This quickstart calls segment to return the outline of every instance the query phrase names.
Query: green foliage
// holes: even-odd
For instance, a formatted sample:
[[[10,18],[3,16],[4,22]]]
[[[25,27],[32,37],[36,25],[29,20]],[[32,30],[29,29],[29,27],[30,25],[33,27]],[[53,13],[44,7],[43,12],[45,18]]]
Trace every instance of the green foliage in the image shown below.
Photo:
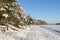
[[[16,2],[16,0],[0,0],[0,2]]]

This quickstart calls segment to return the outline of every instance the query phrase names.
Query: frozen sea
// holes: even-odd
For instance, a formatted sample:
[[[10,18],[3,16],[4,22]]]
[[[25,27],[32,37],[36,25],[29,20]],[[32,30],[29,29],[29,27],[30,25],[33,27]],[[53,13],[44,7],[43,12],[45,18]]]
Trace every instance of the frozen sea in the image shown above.
[[[6,29],[4,25],[4,27],[0,26],[0,40],[60,40],[60,25],[30,25],[30,28],[28,25],[26,28],[26,25],[24,29],[18,29],[18,31],[16,31],[9,29],[9,30],[5,32],[2,30]]]

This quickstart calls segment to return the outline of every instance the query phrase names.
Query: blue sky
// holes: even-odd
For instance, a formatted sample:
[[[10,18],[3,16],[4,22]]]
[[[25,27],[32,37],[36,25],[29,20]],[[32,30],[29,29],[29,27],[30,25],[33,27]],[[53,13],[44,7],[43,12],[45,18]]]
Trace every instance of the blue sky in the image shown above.
[[[19,4],[21,4],[24,9],[25,11],[26,9],[27,14],[31,15],[32,17],[38,19],[46,21],[50,23],[55,23],[60,22],[60,0],[17,0]]]

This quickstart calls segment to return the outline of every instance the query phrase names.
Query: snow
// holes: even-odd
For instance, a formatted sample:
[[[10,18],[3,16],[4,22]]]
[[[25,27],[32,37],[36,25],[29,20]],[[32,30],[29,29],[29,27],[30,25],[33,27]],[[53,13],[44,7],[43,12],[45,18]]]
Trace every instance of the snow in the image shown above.
[[[40,26],[33,26],[35,27],[32,26],[31,30],[28,34],[28,38],[27,36],[28,40],[60,40],[60,36],[49,30],[42,27],[43,26],[38,27]],[[45,25],[44,24],[44,26],[45,26]],[[47,24],[47,26],[48,26],[48,25]],[[50,26],[49,25],[49,27],[50,27]],[[55,27],[56,27],[56,26],[55,25]]]
[[[8,8],[8,6],[5,6],[5,8]]]
[[[18,29],[18,31],[13,30],[9,28],[9,30],[7,30],[6,29],[6,27],[4,26],[0,26],[0,40],[60,40],[60,25],[30,25],[30,26],[29,28],[29,24],[28,26],[24,26],[23,25],[24,29],[20,29],[22,28]],[[2,30],[6,30],[4,33]]]
[[[7,10],[2,7],[0,10],[1,11],[5,11]]]
[[[8,16],[8,14],[4,14],[1,16],[4,16],[6,19]]]

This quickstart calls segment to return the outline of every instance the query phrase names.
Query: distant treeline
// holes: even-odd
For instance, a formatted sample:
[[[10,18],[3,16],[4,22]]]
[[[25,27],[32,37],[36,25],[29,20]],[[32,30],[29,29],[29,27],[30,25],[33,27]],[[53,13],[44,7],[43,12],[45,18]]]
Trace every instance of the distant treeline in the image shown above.
[[[41,20],[37,20],[37,23],[35,24],[40,25],[47,25],[49,24],[45,21]]]
[[[60,23],[56,23],[56,25],[60,25]]]

